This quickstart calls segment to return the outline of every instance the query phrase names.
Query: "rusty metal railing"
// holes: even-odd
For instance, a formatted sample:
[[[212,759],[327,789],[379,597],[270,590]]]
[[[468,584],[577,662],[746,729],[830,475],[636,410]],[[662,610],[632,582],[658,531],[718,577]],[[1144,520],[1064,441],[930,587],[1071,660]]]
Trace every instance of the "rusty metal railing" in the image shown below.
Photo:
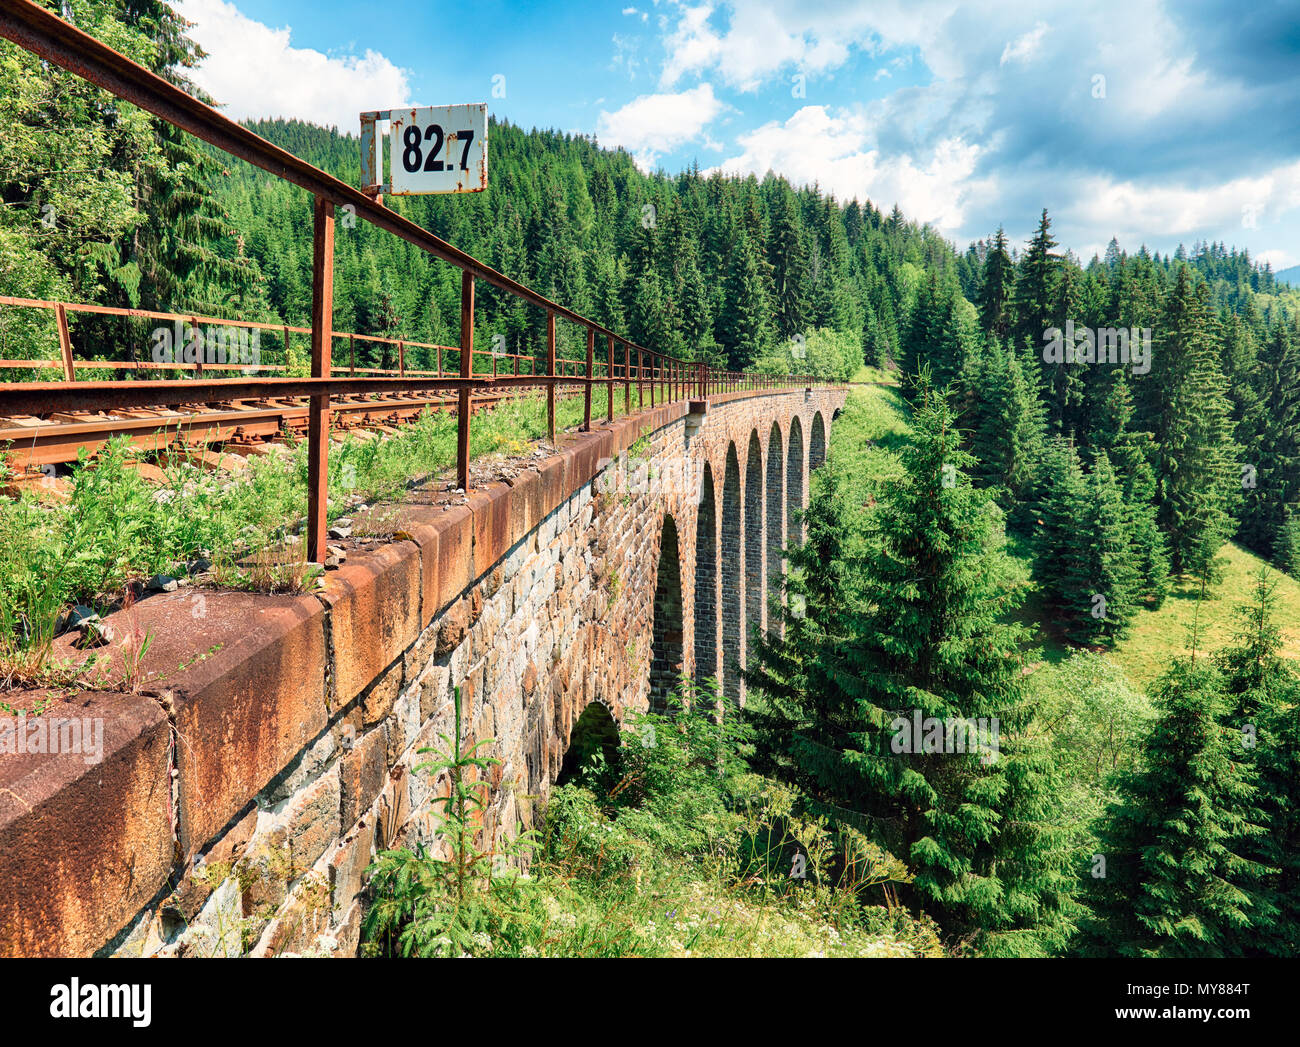
[[[607,385],[607,421],[613,421],[616,384],[623,384],[625,411],[630,411],[632,384],[649,393],[650,404],[726,391],[811,385],[810,376],[775,376],[720,370],[645,348],[495,270],[384,206],[380,200],[352,187],[265,140],[29,0],[0,0],[0,35],[210,144],[313,193],[313,291],[310,329],[273,325],[284,332],[311,335],[311,378],[213,379],[200,373],[217,367],[196,367],[194,379],[78,383],[67,320],[68,309],[148,318],[195,319],[183,315],[12,299],[7,303],[55,309],[62,361],[41,366],[62,366],[64,381],[0,384],[0,412],[29,414],[122,407],[168,407],[182,404],[282,396],[309,396],[308,457],[308,559],[320,563],[325,556],[328,443],[331,395],[443,390],[457,394],[457,482],[469,491],[469,440],[473,392],[530,385],[546,388],[549,437],[554,441],[556,387],[581,387],[584,392],[584,429],[592,428],[592,387]],[[460,345],[446,348],[459,354],[458,375],[417,376],[403,368],[397,377],[332,377],[334,220],[338,206],[461,270]],[[546,311],[546,373],[540,374],[474,377],[475,282],[480,280]],[[556,319],[574,323],[587,330],[587,351],[582,374],[566,375],[568,361],[556,361]],[[607,343],[602,375],[594,357],[597,337]],[[250,327],[254,323],[207,318],[207,322]],[[186,364],[162,364],[163,369],[186,369]]]

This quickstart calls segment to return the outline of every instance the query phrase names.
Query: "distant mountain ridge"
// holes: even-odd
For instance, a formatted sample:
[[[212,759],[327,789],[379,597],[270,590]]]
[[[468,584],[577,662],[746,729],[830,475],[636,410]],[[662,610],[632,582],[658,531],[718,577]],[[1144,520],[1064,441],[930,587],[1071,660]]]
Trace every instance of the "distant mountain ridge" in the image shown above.
[[[1295,287],[1300,287],[1300,265],[1296,265],[1283,270],[1277,271],[1274,275],[1276,280],[1286,282]]]

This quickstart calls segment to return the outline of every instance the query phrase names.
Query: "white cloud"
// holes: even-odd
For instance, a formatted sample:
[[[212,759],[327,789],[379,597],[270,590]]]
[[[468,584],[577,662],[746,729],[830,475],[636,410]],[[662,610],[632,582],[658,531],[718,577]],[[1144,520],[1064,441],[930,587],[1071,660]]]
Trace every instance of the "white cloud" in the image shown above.
[[[685,92],[642,95],[614,112],[602,111],[598,120],[597,135],[603,145],[624,147],[633,153],[638,164],[647,170],[653,167],[658,155],[704,137],[707,126],[729,107],[715,96],[711,84],[703,83]]]
[[[924,159],[908,154],[883,155],[872,145],[869,119],[861,113],[832,113],[822,106],[805,106],[784,122],[773,121],[738,139],[744,152],[718,165],[725,173],[764,176],[769,169],[784,175],[796,184],[818,184],[841,199],[868,199],[887,210],[896,202],[909,217],[951,231],[961,227],[971,194],[989,194],[991,185],[972,178],[981,149],[958,138],[943,139]]]
[[[931,40],[957,4],[957,0],[834,0],[812,3],[807,0],[736,0],[726,5],[727,23],[725,31],[714,27],[714,17],[720,8],[710,3],[681,7],[676,24],[664,41],[668,54],[661,78],[661,87],[674,86],[683,76],[716,70],[724,83],[744,91],[753,91],[785,65],[793,65],[807,73],[827,72],[845,63],[854,45],[872,53]],[[930,68],[941,72],[943,63],[935,63]]]
[[[362,56],[329,56],[315,50],[291,46],[291,28],[272,28],[243,15],[233,4],[217,0],[181,0],[175,5],[180,14],[196,24],[190,34],[209,54],[193,74],[194,81],[222,105],[224,113],[234,119],[277,117],[297,118],[355,133],[359,127],[358,114],[365,109],[399,108],[412,104],[408,74],[377,51],[366,50]]]
[[[1070,222],[1114,230],[1122,242],[1134,243],[1150,239],[1156,232],[1163,238],[1196,238],[1210,230],[1236,227],[1245,241],[1300,207],[1300,160],[1257,176],[1243,177],[1216,185],[1194,186],[1174,184],[1140,185],[1130,181],[1116,181],[1099,174],[1081,179]]]
[[[1295,263],[1296,257],[1292,252],[1284,249],[1274,249],[1259,252],[1255,257],[1255,261],[1261,264],[1268,263],[1274,272],[1289,268]]]
[[[1036,56],[1040,50],[1043,38],[1048,28],[1046,23],[1039,21],[1034,28],[1006,45],[1002,53],[999,64],[1004,65],[1011,61],[1026,61]]]

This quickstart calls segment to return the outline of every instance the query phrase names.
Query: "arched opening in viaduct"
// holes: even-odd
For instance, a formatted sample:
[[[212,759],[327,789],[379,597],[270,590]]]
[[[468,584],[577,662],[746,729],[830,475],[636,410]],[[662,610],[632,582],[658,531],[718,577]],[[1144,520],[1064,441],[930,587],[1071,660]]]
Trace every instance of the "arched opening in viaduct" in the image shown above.
[[[650,677],[650,710],[661,714],[668,709],[668,698],[679,682],[683,667],[683,607],[678,536],[675,520],[666,513],[663,520],[653,608],[653,623]]]
[[[590,774],[598,781],[618,778],[620,739],[618,727],[609,709],[601,701],[592,701],[586,707],[574,725],[555,785],[561,785]]]
[[[742,648],[741,565],[742,561],[740,480],[737,451],[734,442],[729,445],[726,460],[722,503],[721,558],[722,573],[721,600],[723,692],[726,697],[738,700],[740,695],[739,658]]]
[[[804,448],[801,422],[797,415],[792,418],[789,440],[786,501],[787,519],[787,540],[791,545],[802,543],[802,524],[796,516],[803,506],[804,492]]]
[[[756,632],[762,629],[764,604],[763,571],[764,550],[763,505],[763,473],[761,447],[757,431],[751,433],[748,445],[744,499],[746,640]]]
[[[809,471],[819,468],[824,462],[826,458],[825,428],[821,413],[817,412],[813,417],[810,434],[809,457]]]
[[[766,514],[767,592],[773,596],[783,595],[784,495],[783,468],[785,459],[779,425],[775,421],[771,428],[768,441],[768,458],[766,470]],[[782,625],[779,615],[769,612],[769,630],[780,633]]]
[[[704,467],[700,501],[697,514],[694,604],[694,663],[696,684],[702,685],[708,678],[718,678],[718,625],[717,602],[718,586],[717,563],[717,531],[714,486],[710,465]]]

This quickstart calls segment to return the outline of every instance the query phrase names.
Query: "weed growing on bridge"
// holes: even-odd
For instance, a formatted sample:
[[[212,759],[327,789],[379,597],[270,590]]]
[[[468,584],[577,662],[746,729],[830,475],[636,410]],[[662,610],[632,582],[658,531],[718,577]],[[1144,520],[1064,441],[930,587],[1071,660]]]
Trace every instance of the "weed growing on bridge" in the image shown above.
[[[522,938],[532,917],[528,904],[529,881],[505,862],[526,856],[535,843],[530,832],[497,846],[479,847],[490,787],[486,776],[500,761],[478,753],[494,744],[490,738],[462,748],[461,696],[459,687],[454,689],[454,735],[440,735],[443,748],[421,748],[419,753],[431,753],[434,758],[414,768],[416,773],[427,773],[435,784],[445,776],[448,794],[436,796],[431,802],[441,821],[438,833],[448,856],[441,859],[420,844],[414,851],[404,848],[382,851],[370,869],[373,901],[363,925],[370,953],[410,956],[462,956],[507,949]]]
[[[301,530],[307,485],[306,444],[289,438],[278,453],[249,456],[237,474],[207,470],[199,459],[176,452],[162,468],[166,483],[151,486],[142,476],[143,455],[120,436],[92,456],[84,452],[72,469],[67,501],[38,501],[29,490],[11,498],[0,496],[0,689],[76,683],[77,670],[54,659],[54,644],[64,612],[79,603],[102,613],[115,608],[125,588],[160,573],[184,579],[195,560],[210,560],[210,570],[195,581],[249,591],[304,591],[314,579],[306,566]],[[455,461],[456,422],[449,413],[429,412],[384,440],[349,436],[330,453],[330,519],[347,514],[358,501],[396,501],[411,486],[446,471]],[[499,452],[515,453],[546,434],[546,401],[539,395],[509,401],[475,415],[470,449],[474,457]],[[557,402],[557,426],[574,427],[582,420],[582,398],[569,396]],[[603,417],[603,390],[594,399],[593,414]]]

